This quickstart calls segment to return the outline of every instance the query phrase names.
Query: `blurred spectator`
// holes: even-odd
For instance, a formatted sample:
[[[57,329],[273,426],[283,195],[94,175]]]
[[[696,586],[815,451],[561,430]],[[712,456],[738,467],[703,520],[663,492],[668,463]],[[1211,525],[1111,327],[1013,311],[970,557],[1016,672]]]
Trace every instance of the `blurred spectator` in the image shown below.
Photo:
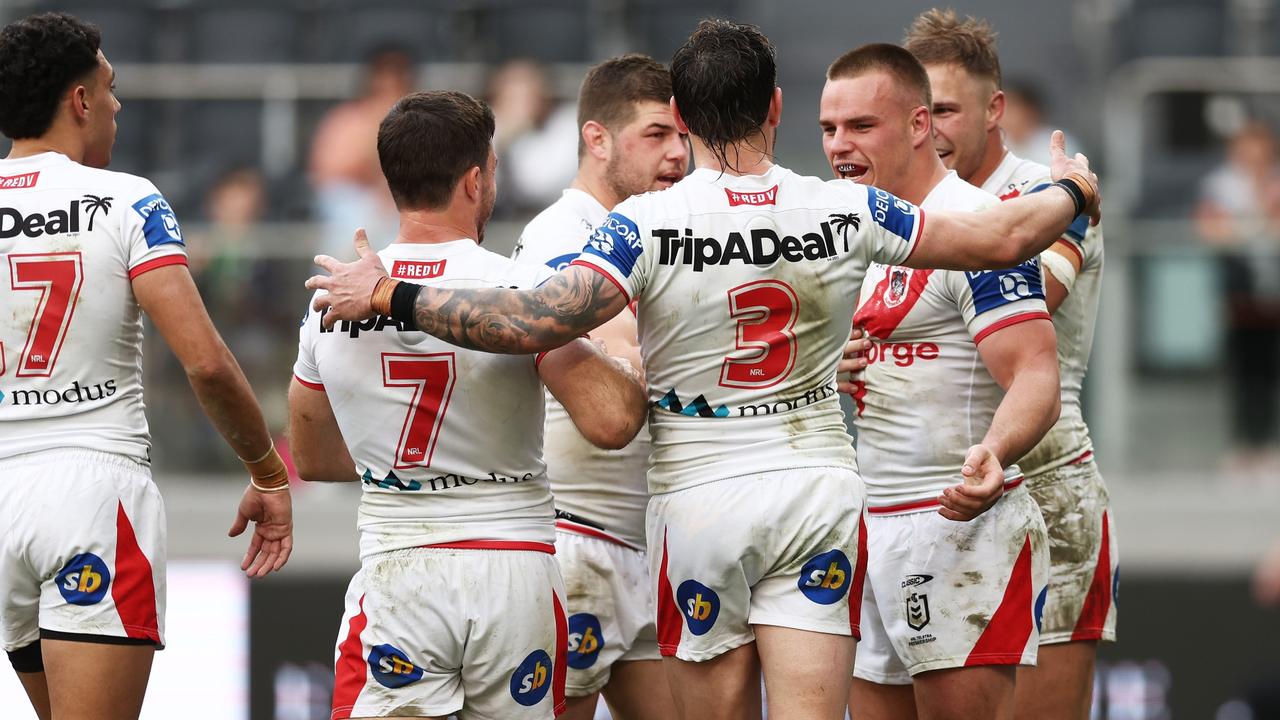
[[[380,246],[393,239],[398,227],[397,215],[380,168],[376,148],[378,126],[393,104],[414,89],[413,61],[409,53],[401,47],[384,46],[371,53],[366,63],[363,89],[359,97],[334,107],[321,120],[312,143],[309,173],[315,196],[315,216],[323,226],[322,252],[341,258],[350,258],[354,229],[365,226],[374,246]]]
[[[1085,151],[1075,138],[1063,128],[1047,124],[1044,98],[1040,87],[1032,81],[1016,80],[1006,80],[1003,85],[1006,101],[1005,111],[1001,123],[1006,145],[1015,155],[1046,165],[1051,164],[1048,152],[1050,136],[1055,129],[1062,129],[1066,135],[1066,146],[1069,155]]]
[[[1261,122],[1248,122],[1229,140],[1226,163],[1205,178],[1195,216],[1197,227],[1205,242],[1217,250],[1226,311],[1225,328],[1227,366],[1231,388],[1233,449],[1224,467],[1231,474],[1248,478],[1276,477],[1280,470],[1280,455],[1275,447],[1280,411],[1276,397],[1280,387],[1280,170],[1276,163],[1276,142],[1272,130]]]
[[[557,103],[544,68],[532,60],[518,59],[506,63],[496,69],[488,81],[487,98],[495,116],[494,146],[499,159],[499,210],[507,213],[540,209],[559,198],[562,189],[571,183],[576,173],[578,130],[575,106],[571,103]]]

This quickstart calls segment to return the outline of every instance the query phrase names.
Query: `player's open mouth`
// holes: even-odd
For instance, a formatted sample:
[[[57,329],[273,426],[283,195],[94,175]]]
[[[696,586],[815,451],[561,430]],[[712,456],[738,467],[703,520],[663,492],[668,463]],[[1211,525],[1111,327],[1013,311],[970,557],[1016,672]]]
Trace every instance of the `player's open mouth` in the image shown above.
[[[869,169],[868,166],[851,163],[836,163],[835,169],[839,177],[844,179],[859,180],[866,174]]]
[[[949,150],[937,150],[937,153],[940,159],[941,159],[945,162],[948,157],[953,153]]]
[[[680,180],[682,176],[678,174],[657,175],[656,181],[667,187],[670,187]]]

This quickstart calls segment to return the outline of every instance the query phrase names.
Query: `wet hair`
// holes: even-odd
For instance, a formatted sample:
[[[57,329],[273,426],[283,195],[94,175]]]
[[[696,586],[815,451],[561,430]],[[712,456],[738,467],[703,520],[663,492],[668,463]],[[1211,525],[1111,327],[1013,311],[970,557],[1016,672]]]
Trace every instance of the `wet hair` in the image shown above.
[[[690,37],[674,54],[671,65],[672,92],[679,112],[691,133],[699,138],[721,162],[728,166],[727,150],[729,146],[758,134],[764,137],[762,127],[766,120],[776,84],[776,64],[774,46],[757,27],[721,19],[709,19],[701,22]]]
[[[591,68],[585,76],[579,93],[577,121],[580,129],[587,121],[595,121],[614,132],[635,119],[637,112],[636,104],[645,100],[667,104],[672,96],[671,75],[665,67],[652,58],[641,54],[626,54],[605,61]],[[579,135],[578,151],[580,158],[585,152],[585,143]]]
[[[101,40],[100,32],[96,27],[65,13],[52,12],[28,17],[5,26],[0,33],[0,132],[14,140],[40,137],[50,129],[64,94],[75,83],[99,68],[98,52]]]
[[[493,113],[487,105],[464,93],[451,91],[411,92],[397,102],[380,124],[377,139],[377,148],[380,164],[397,208],[401,210],[422,209],[434,210],[446,207],[458,182],[474,166],[486,171],[495,125]]]
[[[842,55],[832,63],[827,72],[827,80],[837,80],[857,77],[870,72],[881,71],[891,76],[899,86],[913,93],[920,104],[927,108],[932,108],[931,91],[928,75],[920,61],[904,48],[889,43],[874,43],[859,47]]]
[[[963,20],[951,9],[942,10],[935,8],[918,15],[908,30],[903,45],[923,64],[954,64],[961,67],[972,76],[987,79],[993,82],[996,88],[1000,88],[1002,83],[1001,71],[996,46],[997,34],[986,20],[966,16]]]

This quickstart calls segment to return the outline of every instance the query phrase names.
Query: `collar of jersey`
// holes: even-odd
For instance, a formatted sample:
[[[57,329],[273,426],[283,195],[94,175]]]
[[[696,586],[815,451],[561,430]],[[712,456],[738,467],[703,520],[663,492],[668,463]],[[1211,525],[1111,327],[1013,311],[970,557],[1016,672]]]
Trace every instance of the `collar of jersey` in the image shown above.
[[[47,151],[38,154],[15,159],[4,159],[0,158],[0,167],[10,168],[28,165],[44,165],[59,162],[71,162],[67,156],[61,153],[54,151]]]
[[[758,175],[746,175],[742,176],[732,175],[710,168],[697,168],[688,177],[700,181],[719,186],[727,186],[732,187],[736,190],[746,186],[759,186],[762,190],[778,183],[780,176],[790,171],[775,163],[766,173]]]

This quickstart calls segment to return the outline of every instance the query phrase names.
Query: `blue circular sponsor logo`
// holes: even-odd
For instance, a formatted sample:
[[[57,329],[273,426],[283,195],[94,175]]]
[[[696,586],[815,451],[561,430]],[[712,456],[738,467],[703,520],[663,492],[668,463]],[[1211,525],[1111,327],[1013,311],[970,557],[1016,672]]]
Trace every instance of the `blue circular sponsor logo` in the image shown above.
[[[552,661],[546,651],[539,649],[530,653],[517,668],[510,678],[510,692],[515,701],[524,706],[533,706],[545,697],[552,682]]]
[[[576,669],[586,669],[595,664],[605,643],[601,623],[597,617],[588,613],[578,613],[568,617],[568,645],[567,666]]]
[[[676,595],[680,608],[690,632],[699,636],[708,632],[715,624],[720,607],[718,596],[713,590],[693,580],[686,580],[678,587]]]
[[[82,553],[75,556],[60,570],[55,579],[58,589],[65,600],[71,604],[84,606],[93,605],[101,601],[107,593],[111,580],[111,574],[105,562],[97,555],[90,553]]]
[[[1113,604],[1118,608],[1119,602],[1119,596],[1120,578],[1118,564],[1113,574],[1112,591]]]
[[[403,651],[390,644],[381,644],[371,648],[367,659],[371,673],[375,680],[384,687],[395,689],[400,688],[417,681],[423,677],[423,669],[412,662]]]
[[[1040,592],[1037,597],[1034,607],[1034,616],[1037,632],[1040,634],[1042,627],[1043,614],[1047,599],[1048,586],[1046,585]]]
[[[828,605],[838,602],[848,593],[853,574],[851,564],[847,556],[840,549],[833,549],[816,556],[807,561],[801,570],[797,585],[800,591],[810,600],[817,604]]]

